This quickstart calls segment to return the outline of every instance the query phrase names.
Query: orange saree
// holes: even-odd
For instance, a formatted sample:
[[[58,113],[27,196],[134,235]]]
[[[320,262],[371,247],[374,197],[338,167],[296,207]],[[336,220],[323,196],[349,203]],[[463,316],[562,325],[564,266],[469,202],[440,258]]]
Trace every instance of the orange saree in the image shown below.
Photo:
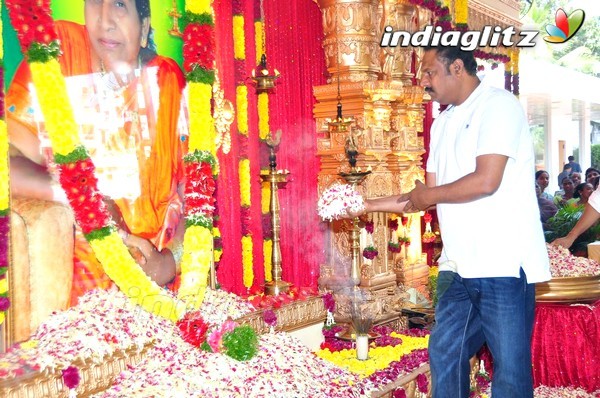
[[[114,93],[114,97],[121,96],[120,124],[114,130],[99,128],[98,124],[113,123],[114,111],[98,123],[91,123],[83,130],[87,137],[82,137],[82,142],[100,142],[97,148],[87,148],[96,165],[99,181],[105,180],[105,187],[116,186],[118,180],[125,189],[135,186],[135,195],[111,192],[110,197],[117,206],[123,220],[115,220],[131,233],[150,240],[160,251],[172,241],[183,213],[183,200],[178,190],[184,175],[182,156],[185,152],[185,134],[179,126],[180,111],[185,80],[180,68],[172,59],[157,56],[147,64],[143,66],[136,79],[127,87]],[[66,78],[93,74],[90,54],[92,50],[85,27],[71,22],[58,21],[57,28],[62,50],[60,61],[62,71]],[[86,291],[96,288],[108,288],[110,282],[81,233],[76,233],[75,268],[71,299],[72,304]],[[6,96],[7,117],[27,127],[32,134],[39,135],[38,125],[34,116],[30,86],[31,80],[28,66],[24,61],[17,71]],[[119,159],[130,159],[131,163],[121,164]],[[94,93],[89,97],[97,100]],[[124,168],[126,177],[114,177],[124,175]]]

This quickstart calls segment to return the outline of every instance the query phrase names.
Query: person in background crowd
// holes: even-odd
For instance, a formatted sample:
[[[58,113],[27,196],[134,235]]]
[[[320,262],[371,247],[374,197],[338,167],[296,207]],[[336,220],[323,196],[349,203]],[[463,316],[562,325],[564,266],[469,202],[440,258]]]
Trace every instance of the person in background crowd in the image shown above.
[[[572,180],[568,177],[563,178],[561,185],[562,187],[562,193],[554,195],[554,204],[559,208],[565,207],[571,203],[576,202],[574,199],[574,193],[575,187]]]
[[[573,185],[575,187],[581,183],[582,181],[582,177],[580,172],[572,172],[570,176],[571,181],[572,179]]]
[[[549,200],[553,200],[553,196],[545,191],[549,184],[549,175],[547,171],[543,170],[538,170],[535,174],[535,182],[539,185],[542,192],[541,194],[544,198]]]
[[[589,167],[591,168],[586,169],[585,174],[585,181],[591,183],[589,184],[593,184],[594,183],[594,179],[600,176],[600,171],[597,169],[593,167]]]
[[[568,164],[571,166],[572,172],[582,172],[582,170],[580,164],[576,162],[574,156],[572,156],[572,155],[568,157]]]
[[[540,214],[540,219],[542,223],[543,229],[546,230],[546,224],[548,220],[552,217],[558,212],[558,208],[553,201],[546,199],[541,196],[541,189],[536,182],[535,187],[538,203]]]
[[[472,53],[453,46],[425,48],[422,60],[422,84],[433,100],[449,106],[436,118],[431,128],[430,154],[426,169],[426,185],[416,180],[414,189],[406,194],[366,200],[364,213],[373,211],[396,212],[417,212],[436,206],[444,243],[440,259],[435,316],[436,323],[430,335],[429,348],[433,398],[468,398],[470,393],[470,359],[486,342],[494,359],[492,393],[494,397],[532,398],[531,343],[535,303],[535,283],[550,280],[549,262],[532,179],[534,175],[534,158],[533,143],[525,114],[519,101],[509,92],[481,84],[476,74],[477,65]],[[548,174],[544,170],[543,175],[544,189],[548,184]]]
[[[560,173],[559,174],[557,179],[559,187],[561,186],[561,181],[562,183],[563,178],[567,177],[571,174],[572,170],[572,166],[568,163],[566,163],[563,167],[563,171]]]
[[[589,198],[594,190],[593,184],[585,182],[580,184],[575,188],[573,197],[578,200],[573,205],[584,207],[588,202]]]

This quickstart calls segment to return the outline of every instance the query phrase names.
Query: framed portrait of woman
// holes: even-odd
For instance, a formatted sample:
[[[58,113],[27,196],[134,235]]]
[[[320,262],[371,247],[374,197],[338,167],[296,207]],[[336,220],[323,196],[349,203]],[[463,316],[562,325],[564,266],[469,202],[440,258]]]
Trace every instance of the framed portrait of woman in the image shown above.
[[[173,253],[180,237],[183,206],[181,187],[183,180],[182,156],[186,151],[188,122],[184,96],[185,80],[182,69],[182,43],[179,21],[184,5],[184,0],[127,0],[119,1],[85,0],[78,8],[69,3],[53,0],[51,5],[61,49],[59,61],[68,92],[69,103],[58,103],[53,106],[72,109],[79,139],[94,165],[91,175],[103,197],[103,204],[112,217],[112,226],[117,229],[132,256],[149,276],[162,286],[168,286],[174,279]],[[86,188],[85,181],[70,185],[59,179],[57,159],[47,132],[38,91],[32,81],[31,72],[20,51],[17,36],[3,12],[5,54],[11,54],[4,62],[6,118],[9,139],[10,211],[8,294],[11,303],[3,329],[4,346],[27,339],[50,314],[76,304],[79,298],[90,290],[115,288],[89,245],[89,237],[78,227],[81,223],[68,200],[66,190]],[[100,209],[89,209],[92,218]],[[161,253],[171,253],[168,258]]]

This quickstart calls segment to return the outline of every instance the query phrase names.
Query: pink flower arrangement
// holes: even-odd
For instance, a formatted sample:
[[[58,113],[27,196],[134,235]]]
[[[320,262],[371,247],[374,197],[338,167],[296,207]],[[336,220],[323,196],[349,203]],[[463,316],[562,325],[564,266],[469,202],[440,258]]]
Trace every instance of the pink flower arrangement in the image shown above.
[[[233,331],[238,325],[237,323],[231,320],[227,320],[219,327],[215,329],[211,332],[206,340],[213,352],[221,352],[222,346],[223,338],[225,334]]]
[[[329,312],[333,313],[335,310],[335,300],[332,293],[330,291],[322,296],[322,298],[324,303],[325,309]]]

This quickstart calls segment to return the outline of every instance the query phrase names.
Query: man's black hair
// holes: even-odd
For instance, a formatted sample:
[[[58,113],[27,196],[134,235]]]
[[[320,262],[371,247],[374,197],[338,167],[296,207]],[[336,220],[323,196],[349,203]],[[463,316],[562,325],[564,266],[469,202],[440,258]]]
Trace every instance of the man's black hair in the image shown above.
[[[446,67],[448,74],[450,71],[450,65],[457,59],[463,60],[465,71],[470,75],[475,76],[477,71],[477,63],[474,56],[473,51],[468,51],[462,50],[460,46],[426,46],[423,50],[428,51],[435,50],[439,59],[441,60]]]

